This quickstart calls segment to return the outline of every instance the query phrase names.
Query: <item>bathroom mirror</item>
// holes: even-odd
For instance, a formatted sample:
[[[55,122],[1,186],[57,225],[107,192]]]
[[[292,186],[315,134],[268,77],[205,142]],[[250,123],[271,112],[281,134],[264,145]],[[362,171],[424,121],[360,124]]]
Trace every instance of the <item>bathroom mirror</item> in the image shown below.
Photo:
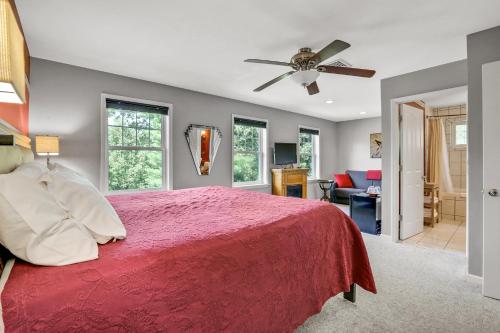
[[[198,175],[209,175],[213,166],[217,152],[219,146],[223,135],[218,127],[192,124],[188,126],[185,132],[185,136],[192,156],[196,171],[197,171]]]

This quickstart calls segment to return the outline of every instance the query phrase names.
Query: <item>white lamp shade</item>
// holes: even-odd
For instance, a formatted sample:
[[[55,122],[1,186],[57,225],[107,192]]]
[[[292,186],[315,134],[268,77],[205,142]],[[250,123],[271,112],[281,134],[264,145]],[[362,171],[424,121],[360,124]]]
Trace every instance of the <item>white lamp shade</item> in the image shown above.
[[[306,70],[302,71],[298,71],[291,75],[292,80],[298,83],[303,86],[307,86],[314,82],[319,76],[319,72],[311,70]]]
[[[36,146],[35,149],[37,154],[40,155],[48,155],[52,156],[59,155],[59,137],[55,136],[36,136],[35,138],[36,142]]]

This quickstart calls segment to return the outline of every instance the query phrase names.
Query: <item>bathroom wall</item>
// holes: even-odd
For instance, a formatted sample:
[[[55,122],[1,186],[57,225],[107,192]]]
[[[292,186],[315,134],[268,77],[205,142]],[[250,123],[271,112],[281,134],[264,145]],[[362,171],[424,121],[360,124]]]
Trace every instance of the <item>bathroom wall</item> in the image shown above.
[[[453,125],[459,122],[467,122],[467,109],[466,105],[458,105],[456,106],[443,107],[437,108],[433,108],[432,112],[434,116],[446,116],[440,119],[442,119],[444,123],[449,156],[450,173],[451,175],[453,186],[456,192],[466,192],[467,184],[467,146],[458,148],[453,145]]]
[[[439,211],[440,219],[446,223],[456,224],[460,224],[465,223],[466,219],[466,193],[443,193],[442,199]]]
[[[459,122],[467,122],[467,109],[466,104],[446,107],[432,108],[432,115],[437,116],[445,116],[441,118],[444,122],[449,158],[450,172],[455,193],[443,194],[439,213],[442,220],[453,223],[460,224],[466,220],[467,163],[467,146],[458,148],[453,145],[453,125]]]

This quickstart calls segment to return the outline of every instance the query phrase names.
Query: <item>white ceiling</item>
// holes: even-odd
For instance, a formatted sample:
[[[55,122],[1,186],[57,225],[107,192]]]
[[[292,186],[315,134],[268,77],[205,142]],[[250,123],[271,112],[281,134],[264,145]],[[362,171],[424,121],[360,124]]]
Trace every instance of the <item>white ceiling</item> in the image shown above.
[[[467,104],[467,100],[468,96],[467,91],[467,86],[460,87],[424,94],[420,99],[424,101],[427,106],[434,108],[452,106]]]
[[[196,1],[192,0],[82,0],[78,1],[56,0],[16,0],[32,56],[123,75],[306,114],[335,121],[380,116],[380,79],[466,58],[466,35],[500,24],[500,0],[441,0],[437,1],[389,0],[370,1],[358,0],[319,0],[315,1],[279,0]],[[309,46],[317,51],[334,39],[343,39],[353,46],[338,55],[356,67],[376,69],[378,74],[371,79],[322,74],[318,80],[321,92],[313,97],[291,80],[284,80],[259,93],[252,92],[254,88],[287,71],[286,67],[244,63],[245,58],[257,58],[286,61],[301,47]],[[324,102],[330,99],[335,100],[331,105]]]

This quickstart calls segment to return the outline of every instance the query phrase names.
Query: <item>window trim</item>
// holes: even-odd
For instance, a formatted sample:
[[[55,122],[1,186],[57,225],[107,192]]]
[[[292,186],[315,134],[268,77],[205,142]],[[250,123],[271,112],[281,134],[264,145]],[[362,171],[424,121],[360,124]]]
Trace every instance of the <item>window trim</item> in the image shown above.
[[[268,186],[268,151],[268,147],[267,149],[268,141],[269,121],[266,119],[258,118],[237,114],[232,114],[231,131],[231,181],[232,187],[238,187],[238,188]],[[260,154],[260,164],[259,181],[241,182],[234,182],[234,157],[235,153],[234,148],[234,122],[235,118],[242,118],[250,120],[260,121],[266,123],[266,128],[260,128],[260,134],[261,142],[259,154]]]
[[[468,131],[467,124],[467,120],[455,120],[451,122],[451,133],[452,137],[450,142],[453,149],[461,150],[465,150],[467,147],[467,141]],[[459,125],[465,125],[466,127],[466,143],[464,144],[456,144],[456,126]]]
[[[102,93],[101,96],[101,133],[100,143],[101,147],[100,164],[100,180],[99,184],[101,192],[105,194],[119,194],[145,192],[150,192],[166,190],[171,190],[173,187],[172,175],[173,177],[172,166],[172,134],[173,104],[124,96]],[[123,101],[168,107],[168,115],[162,117],[162,125],[163,129],[162,138],[162,148],[166,161],[163,161],[163,184],[161,188],[155,189],[146,189],[124,190],[110,191],[108,187],[108,153],[109,148],[108,141],[108,129],[107,116],[106,99],[114,99]],[[148,150],[147,148],[143,150]]]
[[[310,126],[298,125],[297,136],[297,150],[298,166],[300,166],[300,129],[308,129],[318,131],[317,140],[317,144],[313,144],[313,150],[314,150],[312,158],[314,167],[314,176],[308,176],[308,181],[312,181],[320,179],[321,172],[320,163],[321,159],[320,146],[320,142],[321,132],[319,128],[311,127]]]

